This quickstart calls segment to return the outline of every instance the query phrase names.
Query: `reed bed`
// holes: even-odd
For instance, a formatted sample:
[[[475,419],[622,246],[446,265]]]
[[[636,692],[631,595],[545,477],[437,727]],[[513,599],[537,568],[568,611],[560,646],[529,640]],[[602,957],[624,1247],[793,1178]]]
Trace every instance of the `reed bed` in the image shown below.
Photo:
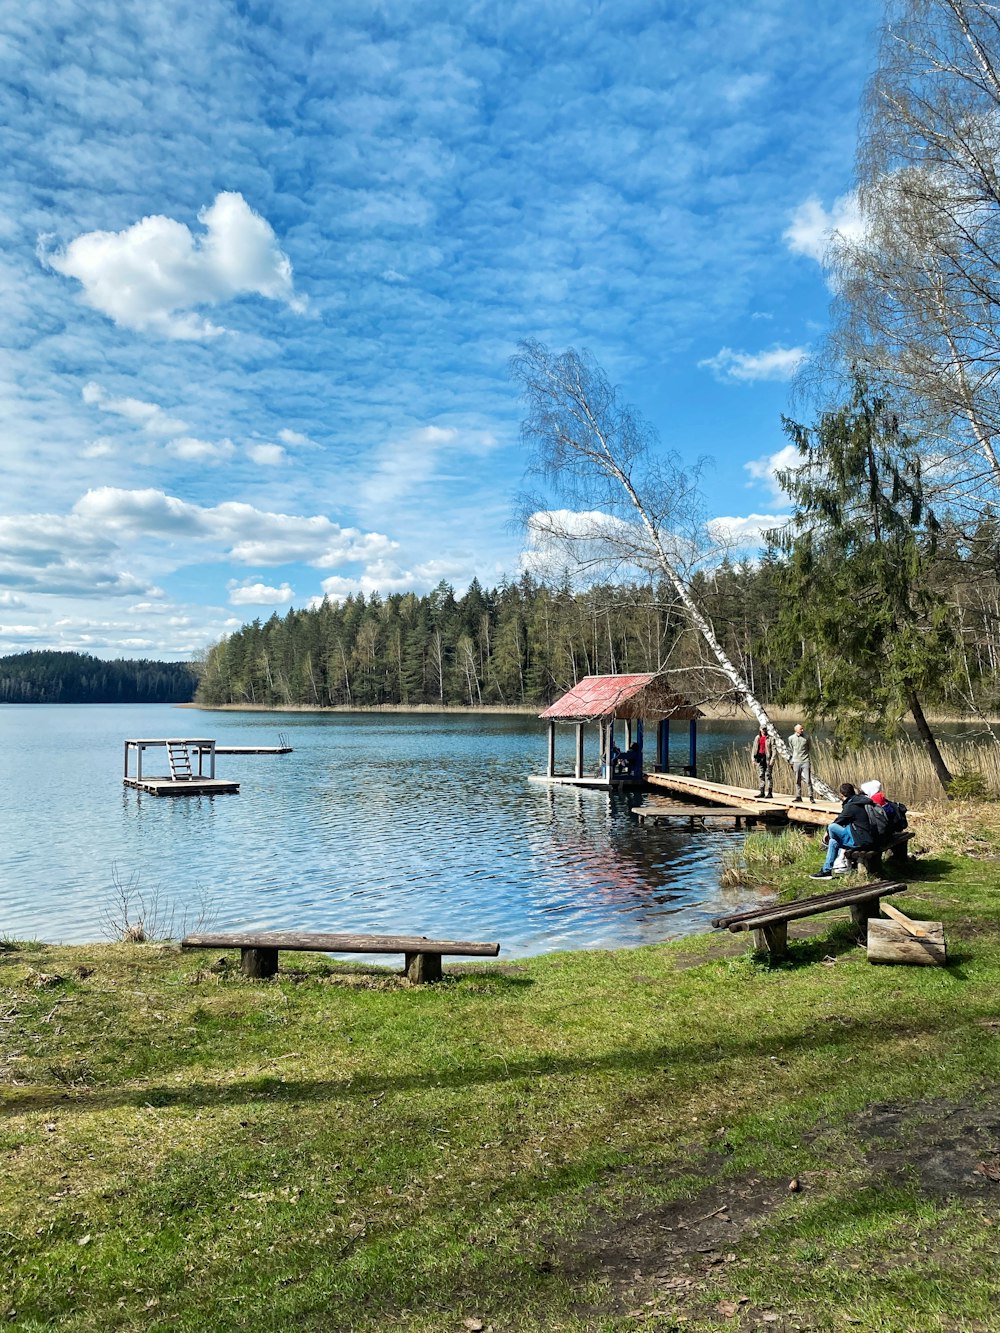
[[[761,832],[749,832],[741,845],[728,847],[723,853],[720,880],[723,887],[770,883],[777,871],[798,861],[816,848],[817,844],[815,837],[797,828],[786,828],[779,833]]]
[[[835,789],[842,782],[860,783],[877,777],[887,793],[909,805],[922,808],[942,804],[947,800],[922,745],[908,737],[889,742],[873,741],[863,748],[837,755],[831,742],[813,737],[812,742],[813,772]],[[1000,796],[1000,744],[944,740],[940,745],[942,755],[954,778],[952,795],[960,799],[995,800]],[[735,747],[719,761],[714,778],[727,784],[758,788],[758,771],[750,756],[748,745]],[[775,770],[775,789],[786,792],[791,786],[790,768],[779,758]]]

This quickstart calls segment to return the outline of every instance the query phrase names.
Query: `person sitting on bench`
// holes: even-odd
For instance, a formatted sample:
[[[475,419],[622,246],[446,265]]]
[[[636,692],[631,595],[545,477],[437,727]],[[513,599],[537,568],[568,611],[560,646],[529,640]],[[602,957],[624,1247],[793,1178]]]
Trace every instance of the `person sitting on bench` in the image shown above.
[[[823,867],[809,878],[824,879],[832,876],[834,863],[840,850],[846,848],[861,850],[872,849],[875,844],[865,809],[873,804],[869,797],[857,791],[851,783],[842,783],[838,789],[843,802],[841,813],[827,827],[828,845]]]

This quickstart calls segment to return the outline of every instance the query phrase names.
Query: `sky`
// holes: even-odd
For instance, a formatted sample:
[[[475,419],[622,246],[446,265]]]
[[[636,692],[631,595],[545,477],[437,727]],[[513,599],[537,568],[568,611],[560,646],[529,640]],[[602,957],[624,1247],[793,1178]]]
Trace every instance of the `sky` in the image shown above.
[[[608,0],[339,0],[335,2],[20,0],[0,18],[0,654],[58,647],[109,657],[189,658],[247,621],[359,592],[428,591],[445,579],[461,594],[474,576],[490,587],[522,570],[522,538],[511,521],[527,458],[518,434],[522,408],[506,367],[521,338],[591,353],[672,451],[691,463],[706,456],[705,513],[750,536],[784,510],[772,473],[788,446],[780,422],[795,372],[815,353],[827,324],[831,291],[821,261],[830,228],[849,225],[858,102],[875,57],[877,6],[857,0]]]

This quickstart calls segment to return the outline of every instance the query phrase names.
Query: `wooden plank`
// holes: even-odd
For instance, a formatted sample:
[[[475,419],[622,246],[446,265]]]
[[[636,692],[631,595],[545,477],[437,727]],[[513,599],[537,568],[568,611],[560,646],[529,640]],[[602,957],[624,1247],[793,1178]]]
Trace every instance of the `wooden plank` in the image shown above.
[[[882,913],[896,922],[906,931],[916,937],[927,936],[928,931],[890,904],[884,903],[880,905]]]
[[[645,805],[633,807],[632,813],[638,817],[654,818],[659,817],[720,818],[746,818],[755,820],[784,819],[784,811],[756,811],[742,807],[718,807],[703,805]]]
[[[373,953],[440,954],[496,957],[500,950],[500,943],[492,943],[430,939],[423,936],[402,935],[346,934],[282,931],[269,932],[211,933],[190,934],[181,941],[181,948],[212,948],[271,949],[339,953]]]
[[[772,923],[800,919],[842,907],[874,900],[890,894],[897,895],[906,891],[906,885],[879,883],[798,900],[776,907],[764,908],[714,919],[711,924],[718,928],[726,928],[733,932],[758,928]]]

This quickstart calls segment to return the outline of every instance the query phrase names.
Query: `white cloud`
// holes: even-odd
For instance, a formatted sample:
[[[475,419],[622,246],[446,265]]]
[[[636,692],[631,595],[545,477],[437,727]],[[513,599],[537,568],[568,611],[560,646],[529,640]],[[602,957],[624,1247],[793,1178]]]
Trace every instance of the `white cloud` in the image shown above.
[[[782,527],[789,519],[789,515],[758,514],[754,513],[744,516],[720,516],[709,520],[706,526],[711,537],[718,545],[726,548],[730,551],[747,551],[758,547],[762,544],[763,534],[769,530]]]
[[[249,206],[240,193],[224,192],[198,214],[205,234],[195,237],[185,224],[162,215],[149,216],[119,232],[95,231],[79,235],[62,250],[49,252],[40,240],[40,258],[54,270],[81,282],[86,303],[110,317],[117,325],[139,331],[151,331],[172,339],[192,340],[215,336],[225,331],[194,311],[246,294],[256,294],[302,311],[306,303],[294,293],[291,262],[280,248],[270,224]]]
[[[115,453],[115,444],[104,436],[93,441],[82,449],[82,458],[91,459],[110,457]]]
[[[318,449],[319,445],[307,435],[287,428],[279,430],[278,437],[282,443],[294,448]]]
[[[294,597],[294,592],[286,581],[279,589],[260,582],[239,582],[231,579],[228,584],[230,605],[238,606],[261,605],[286,605],[291,603]]]
[[[321,569],[349,561],[367,562],[385,556],[398,545],[382,534],[341,527],[320,514],[308,517],[267,512],[241,502],[224,502],[213,507],[203,507],[152,488],[137,490],[103,487],[89,490],[74,506],[70,517],[101,533],[160,538],[187,544],[198,542],[219,547],[241,564],[272,565],[301,560]]]
[[[404,438],[384,445],[373,465],[366,469],[366,477],[360,490],[368,504],[378,506],[391,503],[434,475],[440,453],[458,440],[458,433],[456,429],[427,426],[412,432]]]
[[[775,452],[744,464],[744,468],[754,482],[762,484],[768,489],[775,500],[783,500],[787,497],[778,483],[776,476],[778,470],[787,471],[797,469],[805,460],[794,445],[788,444]]]
[[[252,460],[260,466],[279,466],[287,462],[288,456],[283,446],[266,443],[248,446],[247,451]]]
[[[96,382],[89,382],[81,389],[84,403],[98,407],[101,411],[121,416],[139,425],[145,432],[155,435],[166,435],[179,434],[187,429],[187,423],[179,418],[170,417],[159,405],[131,397],[113,398]]]
[[[832,240],[838,236],[849,242],[858,242],[864,236],[864,226],[856,192],[851,192],[836,199],[828,212],[816,195],[809,196],[794,212],[789,225],[783,234],[783,239],[791,253],[804,255],[825,265]]]
[[[186,436],[171,441],[167,446],[168,451],[183,460],[193,462],[220,463],[232,457],[236,450],[231,440],[227,439],[217,442],[204,441],[194,437]]]
[[[7,591],[0,591],[0,608],[23,608],[26,604],[22,598],[11,592]]]
[[[776,346],[758,353],[739,352],[724,346],[715,356],[699,361],[697,367],[710,370],[717,379],[724,382],[782,381],[791,379],[799,368],[809,358],[806,348]]]

